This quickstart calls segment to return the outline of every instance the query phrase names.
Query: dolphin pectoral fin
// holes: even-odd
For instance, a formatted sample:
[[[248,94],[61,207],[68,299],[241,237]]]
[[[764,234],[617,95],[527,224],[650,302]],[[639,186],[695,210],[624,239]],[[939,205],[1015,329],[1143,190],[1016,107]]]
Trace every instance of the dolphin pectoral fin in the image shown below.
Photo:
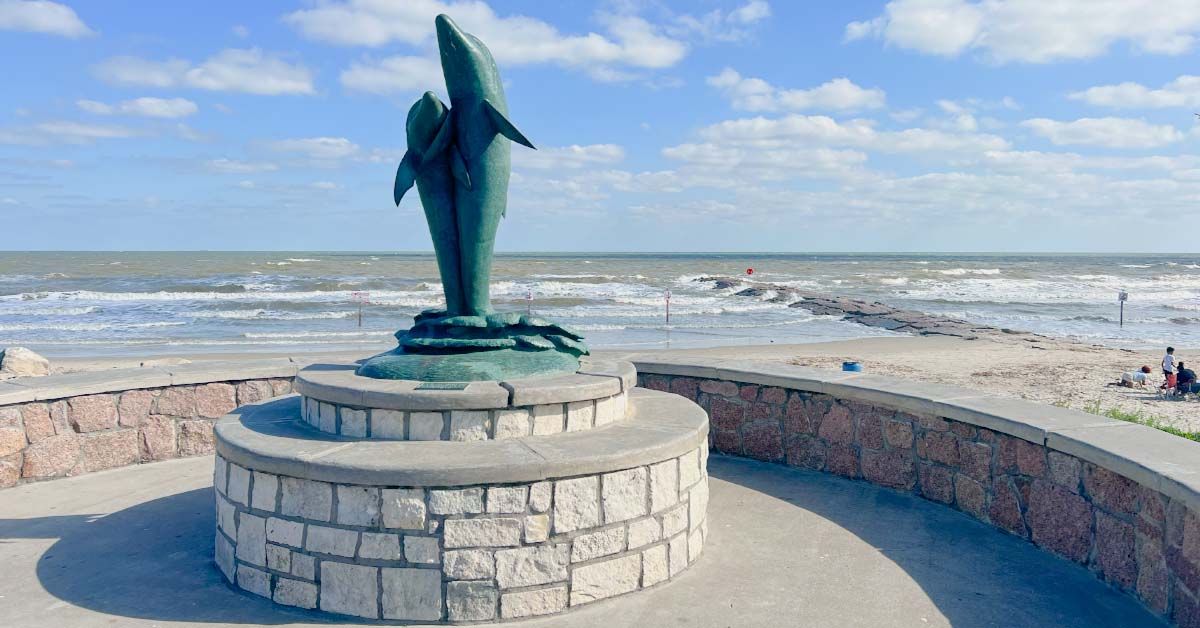
[[[471,189],[471,178],[465,161],[461,153],[456,146],[452,146],[450,150],[450,156],[451,168],[454,178],[468,189]]]
[[[437,133],[425,153],[427,157],[439,154],[451,144],[454,138],[454,126],[453,121],[454,115],[454,111],[450,110],[444,117]]]
[[[512,141],[536,150],[532,143],[489,101],[485,99],[483,101],[483,108],[488,114],[497,132]]]
[[[406,152],[399,165],[395,179],[394,190],[394,201],[398,206],[404,195],[414,184],[417,177],[419,166],[418,162],[420,158],[411,150]]]

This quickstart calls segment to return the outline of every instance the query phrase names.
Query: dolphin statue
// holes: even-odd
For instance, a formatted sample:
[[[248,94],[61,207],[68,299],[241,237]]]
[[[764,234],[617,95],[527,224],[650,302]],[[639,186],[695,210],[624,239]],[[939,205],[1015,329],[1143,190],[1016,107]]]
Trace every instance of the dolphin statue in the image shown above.
[[[505,215],[510,171],[510,140],[534,149],[530,141],[508,120],[508,109],[497,67],[489,50],[479,39],[463,31],[446,15],[438,15],[435,20],[441,62],[451,105],[450,118],[453,140],[447,148],[450,170],[454,179],[454,212],[457,228],[463,307],[461,311],[449,310],[452,315],[484,316],[490,312],[490,272],[496,232],[500,219]]]
[[[450,166],[450,155],[447,149],[453,138],[452,122],[447,108],[433,92],[426,92],[409,110],[406,124],[407,150],[398,168],[394,186],[394,201],[398,205],[408,189],[416,183],[431,234],[445,295],[448,312],[453,315],[463,312],[464,303],[459,252],[460,248],[454,200],[454,181]]]

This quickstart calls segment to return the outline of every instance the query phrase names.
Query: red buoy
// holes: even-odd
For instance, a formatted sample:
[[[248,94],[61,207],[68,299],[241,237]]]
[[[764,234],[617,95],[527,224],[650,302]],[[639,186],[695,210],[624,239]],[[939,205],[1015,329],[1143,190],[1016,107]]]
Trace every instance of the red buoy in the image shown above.
[[[746,273],[748,275],[753,275],[754,271],[754,269],[752,268],[747,268]]]

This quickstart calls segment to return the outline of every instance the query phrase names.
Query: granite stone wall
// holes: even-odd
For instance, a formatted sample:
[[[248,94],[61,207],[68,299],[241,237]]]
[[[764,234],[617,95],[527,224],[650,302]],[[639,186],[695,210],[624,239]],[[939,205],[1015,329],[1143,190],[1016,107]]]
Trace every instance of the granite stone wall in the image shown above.
[[[711,451],[839,475],[908,493],[951,507],[1083,566],[1108,583],[1139,598],[1150,609],[1179,627],[1200,627],[1200,516],[1181,502],[1102,467],[1048,447],[963,422],[912,413],[808,391],[686,376],[638,373],[640,386],[672,392],[693,400],[709,413]]]
[[[213,453],[213,421],[239,406],[291,392],[291,378],[267,378],[146,388],[73,396],[0,406],[0,489],[24,482],[66,477],[129,465]]]

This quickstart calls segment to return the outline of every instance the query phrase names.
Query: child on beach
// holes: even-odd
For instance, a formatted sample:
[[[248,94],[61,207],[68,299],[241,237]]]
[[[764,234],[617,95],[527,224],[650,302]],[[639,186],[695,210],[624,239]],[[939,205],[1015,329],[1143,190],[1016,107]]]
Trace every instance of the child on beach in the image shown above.
[[[1176,393],[1180,395],[1184,395],[1190,392],[1200,392],[1200,384],[1197,383],[1197,374],[1191,369],[1186,367],[1183,361],[1179,361],[1177,371]]]
[[[1175,388],[1176,384],[1176,359],[1174,355],[1175,347],[1167,347],[1166,352],[1162,360],[1162,368],[1165,380],[1164,384],[1160,388],[1165,391]]]
[[[1148,382],[1148,376],[1152,371],[1149,366],[1144,365],[1140,370],[1132,372],[1126,372],[1122,373],[1118,385],[1123,387],[1132,388],[1135,386],[1141,387],[1145,387]]]

